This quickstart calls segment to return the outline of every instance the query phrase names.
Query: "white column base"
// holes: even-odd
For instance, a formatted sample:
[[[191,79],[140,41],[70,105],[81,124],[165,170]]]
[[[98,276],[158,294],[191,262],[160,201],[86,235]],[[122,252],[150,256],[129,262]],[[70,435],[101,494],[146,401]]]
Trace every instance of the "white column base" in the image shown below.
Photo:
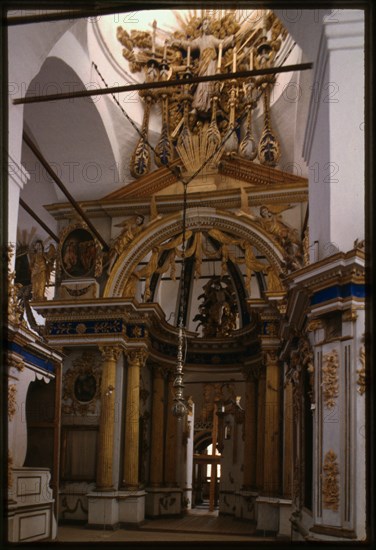
[[[275,498],[259,496],[256,500],[257,506],[257,524],[256,526],[257,532],[264,533],[264,532],[271,533],[279,533],[279,499]]]
[[[192,500],[193,496],[192,492],[192,488],[184,488],[183,491],[183,511],[192,509]]]
[[[132,491],[118,491],[118,502],[119,512],[118,519],[121,524],[138,524],[144,521],[145,517],[145,498],[146,492],[143,490],[136,490]]]
[[[258,493],[253,491],[241,490],[235,494],[236,508],[235,513],[235,517],[242,519],[251,520],[256,521],[256,500],[258,496]]]
[[[219,490],[219,509],[221,515],[234,515],[236,510],[236,497],[233,491],[223,491]]]
[[[288,499],[279,499],[279,530],[277,536],[283,538],[287,537],[291,540],[292,528],[290,519],[292,512],[292,500]]]
[[[181,515],[182,511],[181,505],[182,489],[176,488],[156,487],[158,488],[147,488],[146,503],[146,514],[148,517],[175,516]]]
[[[88,526],[102,528],[114,529],[118,527],[119,521],[119,507],[117,499],[117,491],[101,492],[94,491],[87,494],[88,504]]]

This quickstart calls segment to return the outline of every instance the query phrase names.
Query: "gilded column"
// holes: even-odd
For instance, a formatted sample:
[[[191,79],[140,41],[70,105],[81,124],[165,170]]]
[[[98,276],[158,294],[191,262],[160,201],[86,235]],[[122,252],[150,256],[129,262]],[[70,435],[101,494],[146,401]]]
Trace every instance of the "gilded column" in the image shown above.
[[[265,400],[265,433],[264,460],[264,478],[263,489],[266,494],[273,495],[279,492],[280,486],[280,451],[279,447],[280,443],[280,381],[278,359],[275,351],[268,351],[266,354],[266,377]]]
[[[140,406],[140,369],[145,364],[147,353],[141,349],[131,350],[126,351],[128,361],[127,378],[126,401],[125,435],[124,458],[124,466],[123,483],[126,489],[137,489],[139,485],[139,428]]]
[[[109,491],[113,490],[113,457],[114,435],[115,411],[115,394],[116,372],[116,364],[121,351],[119,347],[111,346],[100,348],[103,360],[103,367],[101,385],[101,407],[99,431],[97,472],[96,481],[96,489],[102,491]]]
[[[174,396],[173,383],[175,378],[173,373],[169,373],[168,386],[167,413],[166,430],[165,453],[165,472],[164,479],[167,486],[177,486],[176,461],[177,431],[177,417],[173,415],[172,411],[174,403]]]
[[[158,367],[153,370],[154,377],[153,380],[152,417],[151,442],[150,476],[150,487],[160,487],[163,483],[163,458],[164,436],[164,377],[162,368]]]
[[[249,372],[248,373],[245,386],[245,424],[244,428],[245,432],[244,449],[244,460],[243,483],[243,488],[248,489],[255,488],[256,484],[256,467],[257,445],[257,440],[256,411],[257,403],[256,380],[253,373]]]

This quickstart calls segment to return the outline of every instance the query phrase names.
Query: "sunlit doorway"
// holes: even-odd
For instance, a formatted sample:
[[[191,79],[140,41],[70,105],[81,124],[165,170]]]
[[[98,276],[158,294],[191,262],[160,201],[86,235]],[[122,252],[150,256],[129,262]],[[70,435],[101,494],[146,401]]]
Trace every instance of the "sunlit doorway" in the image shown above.
[[[220,481],[221,473],[221,456],[216,446],[213,451],[213,443],[210,443],[203,447],[195,449],[193,460],[193,507],[196,512],[200,510],[204,512],[211,512],[218,511]]]

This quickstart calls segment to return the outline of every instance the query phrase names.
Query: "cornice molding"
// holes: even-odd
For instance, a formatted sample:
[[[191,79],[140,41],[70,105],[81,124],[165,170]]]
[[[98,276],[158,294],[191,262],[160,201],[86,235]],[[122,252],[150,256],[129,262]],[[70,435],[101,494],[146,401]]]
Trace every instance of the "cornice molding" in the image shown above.
[[[267,186],[249,186],[244,188],[248,195],[249,204],[253,207],[259,207],[265,204],[294,204],[308,201],[308,183],[290,183],[288,184],[278,184]],[[116,217],[132,216],[136,211],[145,216],[150,215],[150,199],[130,198],[126,199],[85,201],[79,203],[90,219],[101,218],[105,216]],[[206,192],[194,192],[188,194],[188,204],[190,208],[197,208],[204,204],[213,208],[218,208],[224,210],[238,210],[241,206],[241,187],[235,188]],[[170,214],[182,208],[182,195],[173,195],[163,195],[155,197],[158,214]],[[45,205],[46,210],[57,220],[71,219],[75,211],[69,203],[55,203],[50,205]]]
[[[285,319],[282,324],[281,335],[287,341],[291,335],[291,328],[295,327],[297,331],[302,329],[305,318],[314,312],[316,316],[331,311],[344,310],[352,300],[363,301],[365,298],[355,298],[351,295],[347,296],[340,295],[345,285],[363,286],[365,281],[365,261],[364,252],[359,249],[355,249],[346,253],[341,252],[310,265],[288,275],[286,279],[290,289],[288,295],[288,305]],[[318,292],[337,287],[339,296],[324,298],[316,304],[312,304],[312,299]]]
[[[297,271],[293,272],[286,277],[286,281],[292,288],[296,286],[312,287],[319,286],[323,283],[334,282],[340,277],[343,282],[349,282],[344,280],[345,276],[351,275],[351,278],[355,283],[357,279],[356,273],[351,271],[356,268],[365,278],[365,255],[363,251],[358,249],[354,249],[347,252],[339,252],[319,261],[308,265]]]
[[[324,24],[324,30],[327,42],[327,51],[357,49],[364,48],[364,12],[361,10],[341,10],[341,14],[340,19],[333,20],[333,16],[324,16],[323,22]]]
[[[300,176],[262,165],[245,159],[239,155],[233,155],[231,159],[223,159],[220,163],[218,173],[219,175],[232,177],[236,180],[258,186],[283,185],[292,183],[303,185],[307,183],[307,179]],[[179,182],[179,178],[168,168],[159,168],[152,173],[138,179],[127,184],[123,187],[103,197],[102,201],[112,200],[117,199],[149,197],[167,188],[171,185]],[[175,160],[171,165],[172,170],[179,165],[179,160]]]

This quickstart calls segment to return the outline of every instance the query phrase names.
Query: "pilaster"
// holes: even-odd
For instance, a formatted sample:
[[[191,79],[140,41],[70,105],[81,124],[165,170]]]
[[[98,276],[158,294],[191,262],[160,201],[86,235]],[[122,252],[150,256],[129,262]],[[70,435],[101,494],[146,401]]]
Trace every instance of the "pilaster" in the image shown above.
[[[253,372],[248,372],[245,384],[245,425],[244,430],[245,434],[244,447],[244,460],[243,483],[243,489],[246,490],[254,489],[256,486],[256,468],[257,446],[257,381]]]
[[[177,444],[177,432],[178,424],[177,417],[172,413],[174,402],[174,390],[173,386],[174,378],[174,374],[170,371],[168,379],[168,392],[166,418],[166,428],[165,451],[165,462],[164,479],[167,487],[177,487],[177,466],[176,462]]]
[[[278,362],[278,357],[275,350],[266,351],[265,358],[266,378],[265,382],[266,386],[265,391],[265,406],[264,459],[263,492],[265,495],[272,496],[278,495],[280,490],[280,440],[281,436],[280,429],[280,403],[281,399],[280,378],[280,370]]]
[[[153,369],[153,388],[152,411],[151,449],[150,474],[150,487],[159,487],[163,485],[163,447],[164,442],[163,438],[164,432],[164,395],[165,373],[161,367],[157,367]]]

